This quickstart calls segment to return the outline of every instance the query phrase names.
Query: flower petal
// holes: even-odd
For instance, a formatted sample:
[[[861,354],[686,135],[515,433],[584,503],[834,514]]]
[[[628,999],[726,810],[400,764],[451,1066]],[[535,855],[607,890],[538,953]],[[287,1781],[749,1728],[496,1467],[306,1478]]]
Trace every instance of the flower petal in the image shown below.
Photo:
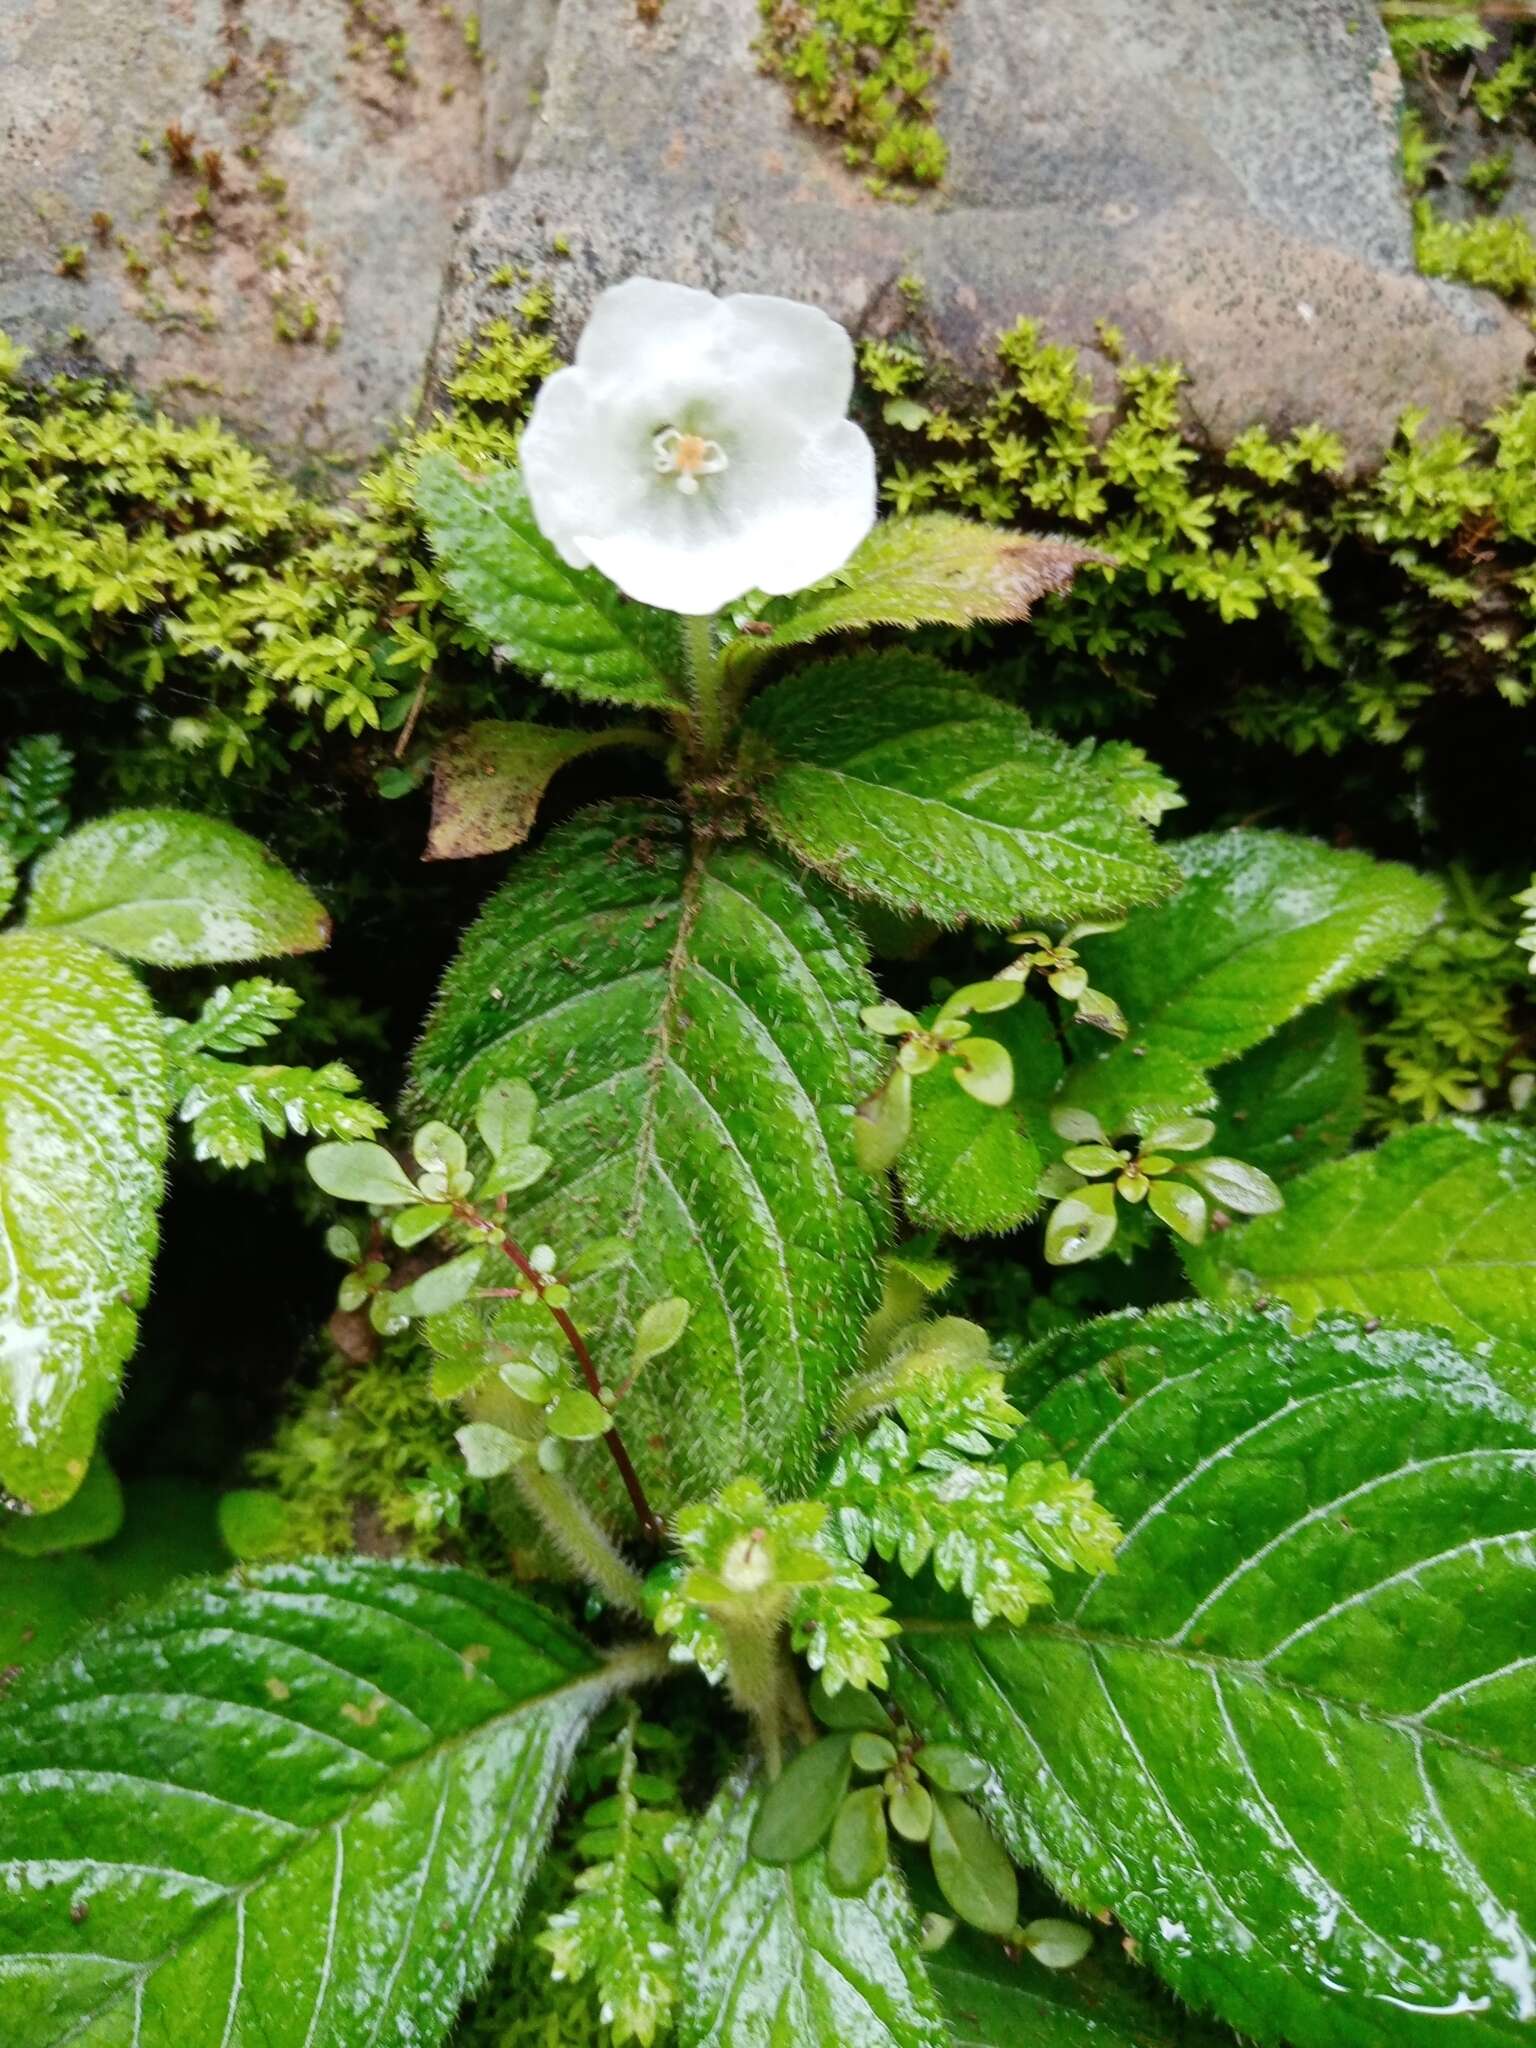
[[[875,454],[867,437],[855,423],[841,419],[822,432],[786,446],[770,472],[766,465],[761,477],[762,505],[755,536],[758,564],[757,585],[770,594],[786,594],[808,587],[840,569],[874,525],[877,507]]]
[[[735,294],[719,303],[731,362],[737,376],[772,403],[789,407],[804,425],[816,425],[824,419],[840,419],[848,410],[854,384],[854,349],[847,331],[816,306],[767,295]]]
[[[520,443],[520,461],[536,522],[572,567],[588,567],[591,557],[576,537],[583,529],[602,528],[643,516],[648,482],[642,466],[638,468],[613,420],[612,409],[584,373],[570,368],[555,372],[539,389]]]

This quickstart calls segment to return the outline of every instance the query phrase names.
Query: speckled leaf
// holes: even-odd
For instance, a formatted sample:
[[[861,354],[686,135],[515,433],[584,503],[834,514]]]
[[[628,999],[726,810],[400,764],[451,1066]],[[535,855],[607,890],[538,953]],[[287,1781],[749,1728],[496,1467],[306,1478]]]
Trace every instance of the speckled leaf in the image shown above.
[[[864,1897],[837,1898],[828,1887],[824,1849],[786,1868],[758,1863],[748,1852],[747,1841],[760,1794],[738,1781],[722,1789],[702,1823],[678,1906],[678,1938],[683,1961],[684,2003],[678,2017],[677,2048],[949,2048],[949,2036],[919,1954],[915,1916],[897,1876],[880,1876]]]
[[[1297,1339],[1274,1317],[1229,1318],[1191,1306],[1106,1318],[1043,1344],[1010,1376],[1009,1394],[1124,1527],[1116,1572],[1069,1596],[1058,1618],[1018,1632],[951,1627],[905,1636],[897,1693],[925,1735],[965,1740],[996,1772],[985,1802],[1017,1855],[1037,1863],[1064,1897],[1113,1912],[1179,1993],[1263,2042],[1313,2048],[1421,2048],[1528,2041],[1536,1995],[1536,1408],[1516,1400],[1440,1333],[1374,1331],[1340,1317]]]
[[[153,1256],[167,1131],[162,1030],[149,997],[129,970],[101,950],[71,937],[22,931],[0,937],[0,1486],[40,1513],[63,1506],[86,1475],[99,1419],[114,1397],[122,1365],[132,1350]]]
[[[944,1948],[927,1959],[930,1975],[942,2002],[956,2048],[1236,2048],[1232,2034],[1190,2015],[1163,1992],[1153,1977],[1124,1958],[1117,1928],[1095,1928],[1095,1946],[1086,1960],[1067,1970],[1047,1969],[1025,1951],[1013,1954],[962,1926]],[[1047,1900],[1038,1910],[1054,1910]],[[1032,1918],[1027,1906],[1020,1917]]]
[[[879,1070],[857,1011],[874,997],[851,926],[831,897],[805,883],[776,856],[739,841],[691,850],[680,818],[669,810],[628,803],[582,812],[524,860],[469,933],[416,1056],[416,1092],[428,1112],[462,1123],[491,1082],[522,1078],[541,1103],[535,1137],[555,1162],[536,1186],[511,1198],[509,1222],[525,1243],[547,1240],[567,1258],[602,1237],[629,1240],[634,1257],[578,1285],[575,1311],[611,1384],[629,1377],[634,1326],[648,1303],[676,1295],[692,1310],[680,1342],[648,1362],[619,1414],[625,1437],[656,1501],[665,1508],[748,1468],[767,1478],[802,1478],[843,1379],[858,1366],[863,1318],[872,1307],[883,1215],[880,1185],[853,1164],[852,1106],[872,1089]],[[580,1454],[594,1486],[610,1486],[602,1449]]]
[[[548,727],[526,722],[479,721],[448,738],[435,756],[431,822],[426,858],[447,859],[486,855],[519,846],[529,837],[543,794],[559,768],[586,754],[615,746],[654,744],[657,735],[644,728],[622,728],[593,732]]]
[[[1022,921],[1063,925],[1079,918],[1112,917],[1165,896],[1177,881],[1171,862],[1144,825],[1125,809],[1112,774],[940,665],[910,652],[855,656],[805,669],[768,689],[750,706],[747,758],[762,779],[756,798],[767,828],[797,855],[852,891],[951,925],[969,917],[997,926]]]
[[[735,659],[750,661],[773,649],[807,642],[823,635],[878,625],[951,624],[1026,620],[1039,597],[1068,589],[1081,566],[1111,559],[1077,543],[1054,536],[1017,533],[950,514],[932,513],[880,521],[837,577],[788,601],[770,636],[736,641],[731,652]]]
[[[1212,1152],[1237,1157],[1280,1179],[1345,1151],[1363,1123],[1368,1079],[1360,1027],[1341,1005],[1324,1005],[1303,1014],[1211,1078],[1219,1101]]]
[[[676,621],[625,599],[609,581],[594,571],[571,569],[537,527],[519,470],[503,467],[470,477],[447,455],[433,455],[419,466],[416,495],[442,575],[469,625],[504,656],[547,685],[592,700],[672,709],[686,702]]]
[[[1169,903],[1131,918],[1123,930],[1093,940],[1093,978],[1124,1010],[1131,1028],[1127,1041],[1099,1063],[1105,1070],[1133,1069],[1139,1046],[1179,1055],[1192,1069],[1209,1069],[1233,1060],[1305,1008],[1383,971],[1433,919],[1442,900],[1437,884],[1405,867],[1279,832],[1237,829],[1183,841],[1174,850],[1185,884]]]
[[[312,951],[328,943],[331,921],[313,895],[252,837],[220,821],[177,810],[123,810],[80,827],[34,864],[26,920],[30,928],[66,931],[129,959],[163,967],[240,962]]]
[[[461,1572],[397,1563],[330,1561],[270,1569],[173,1593],[159,1607],[114,1622],[22,1688],[0,1719],[0,1857],[6,1876],[0,1920],[0,2036],[10,2048],[234,2048],[369,2048],[387,2042],[436,2043],[512,1920],[543,1846],[573,1748],[610,1680],[580,1640],[527,1599]]]
[[[971,1236],[1000,1233],[1016,1227],[1040,1207],[1036,1189],[1041,1169],[1040,1133],[1048,1131],[1046,1101],[1062,1072],[1062,1057],[1043,1004],[1028,998],[1014,1009],[983,1018],[976,1028],[1007,1047],[1014,1066],[1014,1097],[1000,1109],[978,1102],[955,1084],[947,1062],[913,1082],[912,1130],[896,1164],[904,1204],[915,1223]]]
[[[1324,1164],[1287,1185],[1285,1209],[1221,1234],[1184,1256],[1200,1293],[1225,1302],[1272,1295],[1290,1304],[1304,1324],[1327,1308],[1341,1308],[1400,1322],[1425,1322],[1442,1326],[1471,1346],[1492,1339],[1536,1349],[1536,1132],[1520,1125],[1465,1123],[1421,1126],[1390,1137],[1379,1149]]]

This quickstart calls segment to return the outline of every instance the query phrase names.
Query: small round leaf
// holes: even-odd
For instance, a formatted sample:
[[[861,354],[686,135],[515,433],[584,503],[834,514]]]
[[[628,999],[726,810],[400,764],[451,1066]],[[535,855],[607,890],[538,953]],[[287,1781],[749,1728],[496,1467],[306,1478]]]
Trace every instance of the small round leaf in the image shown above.
[[[1011,1862],[983,1818],[956,1795],[941,1791],[935,1794],[930,1849],[935,1878],[948,1904],[960,1918],[984,1933],[1004,1938],[1013,1932],[1018,1916],[1017,1877]]]
[[[889,1861],[889,1838],[886,1825],[883,1787],[876,1785],[849,1793],[838,1809],[827,1844],[827,1879],[829,1889],[836,1895],[845,1897],[862,1896],[885,1870]]]
[[[418,1192],[392,1154],[380,1145],[365,1141],[328,1142],[312,1148],[306,1156],[306,1166],[310,1176],[323,1191],[337,1198],[379,1206],[397,1206],[419,1202]]]
[[[832,1733],[799,1752],[766,1791],[753,1824],[749,1847],[760,1862],[777,1865],[794,1863],[810,1853],[827,1837],[846,1792],[851,1774],[851,1733]]]

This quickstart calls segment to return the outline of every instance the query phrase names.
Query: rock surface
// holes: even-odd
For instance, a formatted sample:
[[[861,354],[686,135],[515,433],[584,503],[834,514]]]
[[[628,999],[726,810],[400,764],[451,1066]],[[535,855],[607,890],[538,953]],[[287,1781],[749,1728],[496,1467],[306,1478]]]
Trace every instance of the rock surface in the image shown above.
[[[519,153],[554,0],[497,0],[483,10],[479,62],[465,34],[466,15],[415,0],[398,15],[404,47],[390,45],[396,18],[376,7],[331,0],[5,0],[0,6],[0,327],[32,349],[53,350],[80,328],[101,357],[183,411],[217,411],[295,465],[348,464],[366,456],[420,388],[454,219],[467,196],[502,179]],[[176,168],[165,135],[172,123],[194,139],[185,168]],[[60,251],[83,248],[82,274],[60,274]],[[219,152],[212,178],[203,156]]]
[[[425,364],[445,373],[460,342],[510,306],[503,266],[531,270],[555,285],[557,324],[569,342],[597,289],[640,270],[723,289],[769,289],[818,301],[862,334],[911,324],[897,279],[913,272],[927,287],[923,338],[982,373],[995,332],[1025,314],[1093,355],[1095,320],[1112,320],[1139,354],[1176,356],[1190,368],[1192,416],[1218,439],[1260,416],[1280,426],[1318,417],[1341,432],[1359,461],[1377,456],[1407,403],[1444,418],[1484,415],[1521,376],[1531,336],[1495,299],[1419,278],[1395,159],[1399,84],[1373,9],[1342,0],[957,0],[945,26],[954,61],[938,97],[952,168],[940,193],[908,206],[873,200],[830,139],[795,122],[784,86],[757,71],[758,0],[482,0],[479,62],[466,39],[469,0],[402,0],[398,17],[375,0],[0,0],[0,326],[31,348],[56,349],[72,330],[179,411],[217,411],[295,466],[349,468],[418,394]],[[179,169],[165,135],[172,123],[193,140]]]
[[[636,19],[630,0],[561,0],[542,102],[514,177],[470,208],[457,242],[434,363],[444,373],[461,341],[505,305],[490,277],[505,263],[531,265],[557,286],[557,324],[568,341],[598,288],[637,270],[719,289],[771,290],[818,301],[861,334],[893,331],[911,318],[895,281],[910,272],[925,283],[931,338],[968,370],[984,372],[993,335],[1023,314],[1091,352],[1096,319],[1119,325],[1137,354],[1175,356],[1189,367],[1192,415],[1218,441],[1259,417],[1279,426],[1319,419],[1340,433],[1358,463],[1378,457],[1405,405],[1422,403],[1437,420],[1484,416],[1522,375],[1531,334],[1493,298],[1419,278],[1397,164],[1398,78],[1373,10],[1336,0],[959,0],[945,27],[954,58],[938,100],[952,165],[939,197],[906,207],[873,200],[830,142],[794,121],[785,90],[755,68],[756,0],[667,0],[654,24]],[[569,262],[550,261],[556,234],[570,242]]]

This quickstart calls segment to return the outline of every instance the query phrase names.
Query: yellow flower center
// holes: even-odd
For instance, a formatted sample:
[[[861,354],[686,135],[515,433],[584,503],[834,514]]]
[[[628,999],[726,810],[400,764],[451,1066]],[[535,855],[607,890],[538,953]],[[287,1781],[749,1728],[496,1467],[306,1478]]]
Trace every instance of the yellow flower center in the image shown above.
[[[669,426],[654,436],[653,445],[655,467],[659,475],[675,477],[678,489],[688,496],[698,492],[700,478],[721,473],[728,467],[728,459],[718,443],[712,439]]]

